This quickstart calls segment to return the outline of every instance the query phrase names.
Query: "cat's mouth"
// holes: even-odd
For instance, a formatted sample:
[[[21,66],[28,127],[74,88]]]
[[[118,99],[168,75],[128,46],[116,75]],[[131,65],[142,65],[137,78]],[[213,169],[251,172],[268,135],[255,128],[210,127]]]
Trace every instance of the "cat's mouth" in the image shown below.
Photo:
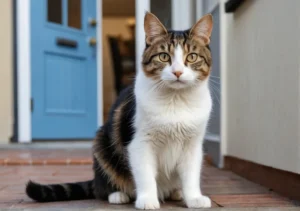
[[[174,83],[185,84],[186,82],[179,79],[178,79],[174,81],[172,82]]]
[[[171,87],[177,89],[183,88],[187,86],[188,85],[187,81],[181,80],[174,80],[168,85]]]
[[[185,88],[189,86],[189,81],[187,80],[182,80],[178,79],[176,80],[172,80],[168,81],[168,86],[172,88],[177,89]]]

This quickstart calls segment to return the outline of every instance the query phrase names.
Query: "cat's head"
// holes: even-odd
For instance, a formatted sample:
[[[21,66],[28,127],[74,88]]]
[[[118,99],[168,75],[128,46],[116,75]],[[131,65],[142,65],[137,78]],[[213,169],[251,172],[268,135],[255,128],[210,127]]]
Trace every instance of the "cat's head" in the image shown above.
[[[145,75],[150,79],[172,89],[181,89],[196,86],[206,81],[210,73],[212,61],[209,46],[213,24],[212,15],[204,15],[191,29],[183,31],[177,31],[167,30],[164,26],[154,14],[147,12],[144,20],[144,24],[146,47],[144,51],[142,64]]]

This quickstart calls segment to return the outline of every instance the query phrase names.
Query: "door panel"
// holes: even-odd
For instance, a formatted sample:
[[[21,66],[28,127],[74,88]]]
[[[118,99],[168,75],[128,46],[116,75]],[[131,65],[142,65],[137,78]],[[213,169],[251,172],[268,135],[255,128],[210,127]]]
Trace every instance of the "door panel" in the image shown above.
[[[96,46],[88,44],[89,39],[96,36],[96,26],[89,25],[89,18],[96,18],[96,0],[31,0],[31,47],[32,91],[33,104],[32,119],[32,135],[33,139],[71,139],[94,138],[97,127],[97,80],[96,57]]]
[[[70,57],[52,54],[46,54],[45,59],[45,112],[48,114],[86,114],[86,100],[85,98],[87,94],[86,86],[87,78],[85,63],[82,58]]]

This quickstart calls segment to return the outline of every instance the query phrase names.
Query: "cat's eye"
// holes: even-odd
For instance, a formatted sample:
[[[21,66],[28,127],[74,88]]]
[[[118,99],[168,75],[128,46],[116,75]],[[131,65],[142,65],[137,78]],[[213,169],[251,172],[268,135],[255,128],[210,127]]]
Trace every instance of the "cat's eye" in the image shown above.
[[[170,56],[166,53],[160,53],[159,55],[159,59],[163,62],[168,62],[170,60]]]
[[[193,63],[197,61],[198,57],[199,56],[195,53],[192,53],[188,55],[186,59],[188,62]]]

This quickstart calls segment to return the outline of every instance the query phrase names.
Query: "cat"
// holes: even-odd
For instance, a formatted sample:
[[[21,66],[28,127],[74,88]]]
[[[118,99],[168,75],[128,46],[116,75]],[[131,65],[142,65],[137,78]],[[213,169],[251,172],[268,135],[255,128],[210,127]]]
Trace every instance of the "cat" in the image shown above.
[[[167,30],[157,17],[147,11],[144,18],[145,46],[142,59],[142,68],[138,71],[133,85],[126,88],[121,92],[111,109],[108,120],[97,132],[93,145],[94,179],[90,181],[75,183],[44,185],[29,181],[26,187],[26,192],[29,197],[39,202],[44,202],[89,199],[104,199],[113,204],[124,204],[135,200],[135,208],[140,209],[160,209],[160,202],[167,199],[176,200],[183,200],[188,208],[200,208],[211,207],[211,200],[202,194],[200,186],[200,178],[203,158],[202,145],[207,125],[212,108],[212,100],[208,84],[212,61],[209,45],[213,24],[213,20],[210,14],[205,15],[189,30],[181,31]]]

